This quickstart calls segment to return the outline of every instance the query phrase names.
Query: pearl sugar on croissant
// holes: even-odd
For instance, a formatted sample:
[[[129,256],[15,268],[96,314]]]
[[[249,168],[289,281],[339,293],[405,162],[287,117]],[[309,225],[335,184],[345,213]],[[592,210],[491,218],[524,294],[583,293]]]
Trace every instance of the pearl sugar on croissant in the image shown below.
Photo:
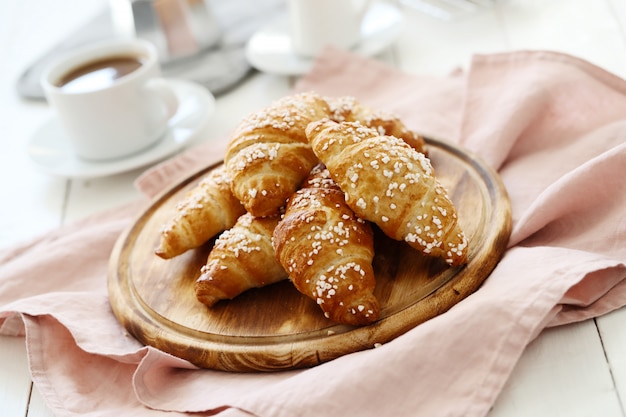
[[[287,274],[298,290],[318,303],[325,316],[336,322],[354,325],[370,324],[379,318],[379,306],[374,294],[375,280],[372,264],[374,239],[369,226],[370,221],[392,239],[405,242],[425,255],[443,258],[451,266],[467,264],[468,241],[458,223],[457,212],[445,189],[435,176],[423,138],[411,130],[396,116],[369,108],[351,97],[329,98],[310,92],[286,97],[246,117],[234,131],[225,155],[225,165],[219,169],[227,174],[231,191],[222,194],[241,203],[228,220],[232,227],[244,208],[245,214],[235,226],[240,229],[248,224],[262,224],[265,234],[275,231],[270,249],[264,256],[273,258],[269,264],[252,256],[235,258],[238,271],[270,270],[272,277],[238,284],[245,274],[227,273],[235,265],[225,265],[228,251],[236,251],[228,241],[228,227],[207,262],[196,287],[199,300],[210,306],[220,298],[230,298],[246,288],[265,285],[282,279],[282,274]],[[341,246],[336,239],[329,240],[306,238],[321,233],[330,236],[332,231],[345,224],[350,224],[350,245]],[[180,234],[194,232],[183,221],[185,217],[180,216],[167,230],[180,229]],[[218,296],[213,296],[213,282],[219,276],[222,287],[238,289]],[[191,243],[171,253],[171,257],[199,243],[215,230],[199,238],[185,237]],[[262,221],[284,213],[277,223]],[[311,169],[322,162],[325,176],[320,176],[320,168]],[[351,272],[329,276],[334,269]],[[341,266],[341,257],[351,260],[348,266]],[[356,288],[363,294],[357,297],[349,292]],[[196,193],[207,193],[210,188],[205,185]],[[239,230],[237,236],[248,235],[246,231]],[[329,244],[328,252],[319,246]],[[310,217],[312,224],[306,224],[306,216]],[[325,271],[313,271],[321,266]],[[203,216],[216,215],[202,212]]]

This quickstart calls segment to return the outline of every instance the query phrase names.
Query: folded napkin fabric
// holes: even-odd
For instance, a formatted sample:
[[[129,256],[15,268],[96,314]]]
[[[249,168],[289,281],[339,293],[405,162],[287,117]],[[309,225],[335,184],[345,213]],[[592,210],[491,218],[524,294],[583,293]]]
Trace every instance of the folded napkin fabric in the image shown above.
[[[626,165],[626,82],[578,58],[557,53],[528,51],[475,57],[467,71],[456,71],[445,78],[404,74],[382,63],[330,48],[317,61],[312,71],[298,82],[296,91],[313,91],[329,95],[351,95],[372,106],[396,113],[412,128],[425,135],[458,144],[476,154],[499,171],[510,195],[513,209],[513,232],[505,256],[481,288],[454,307],[377,349],[350,354],[310,369],[268,373],[228,373],[199,369],[185,361],[138,343],[115,321],[106,298],[106,264],[115,239],[149,199],[83,220],[9,251],[0,260],[0,334],[25,335],[33,379],[53,412],[59,416],[157,416],[161,415],[280,416],[390,415],[401,416],[486,416],[526,346],[543,328],[598,316],[626,305],[626,185],[621,179]],[[136,184],[149,198],[194,171],[222,158],[227,138],[217,144],[207,144],[184,153],[144,173]]]

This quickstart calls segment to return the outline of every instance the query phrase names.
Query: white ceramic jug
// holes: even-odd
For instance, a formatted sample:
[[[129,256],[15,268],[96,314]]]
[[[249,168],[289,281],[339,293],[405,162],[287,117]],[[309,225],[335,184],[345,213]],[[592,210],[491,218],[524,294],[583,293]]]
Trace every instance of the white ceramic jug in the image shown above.
[[[325,46],[330,45],[348,49],[354,47],[361,39],[361,24],[370,4],[370,0],[288,0],[287,4],[289,13],[291,41],[294,52],[300,55],[310,57],[317,55]]]

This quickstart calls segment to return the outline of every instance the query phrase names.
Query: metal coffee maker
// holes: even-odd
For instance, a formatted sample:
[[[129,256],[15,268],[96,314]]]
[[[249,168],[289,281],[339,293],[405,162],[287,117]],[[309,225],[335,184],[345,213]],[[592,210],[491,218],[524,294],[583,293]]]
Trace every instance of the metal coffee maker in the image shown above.
[[[193,57],[216,45],[219,40],[222,32],[216,16],[211,4],[205,0],[110,0],[110,10],[114,33],[121,37],[139,38],[152,42],[157,48],[162,64],[168,64],[178,60]]]

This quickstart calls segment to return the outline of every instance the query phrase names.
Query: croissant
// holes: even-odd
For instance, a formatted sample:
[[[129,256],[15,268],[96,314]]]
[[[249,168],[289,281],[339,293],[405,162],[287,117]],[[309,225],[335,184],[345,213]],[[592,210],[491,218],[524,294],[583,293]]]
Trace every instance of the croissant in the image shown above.
[[[239,216],[245,212],[244,208],[236,197],[231,192],[229,178],[223,165],[208,173],[192,190],[187,193],[183,199],[176,207],[176,211],[172,218],[161,229],[160,242],[154,253],[163,258],[168,259],[174,257],[190,249],[200,246],[219,233],[233,226]]]
[[[327,97],[326,100],[329,105],[331,112],[330,118],[334,121],[339,122],[359,122],[364,125],[376,129],[380,135],[385,135],[394,136],[403,140],[419,152],[428,155],[427,148],[424,139],[415,132],[411,130],[396,116],[390,113],[379,110],[375,110],[362,104],[355,98],[351,96],[336,97],[338,98]]]
[[[315,300],[324,313],[326,317],[336,322],[353,325],[362,325],[371,323],[379,318],[379,304],[374,294],[375,280],[372,262],[374,255],[374,245],[372,229],[369,224],[356,216],[345,203],[344,194],[333,181],[325,168],[316,167],[300,189],[289,199],[284,216],[274,231],[273,243],[277,258],[288,273],[290,279],[301,293]]]
[[[274,229],[279,220],[279,216],[256,218],[246,213],[240,217],[232,228],[223,232],[216,240],[215,244],[208,256],[206,264],[201,268],[201,273],[194,286],[196,297],[202,303],[210,307],[220,300],[231,299],[249,289],[265,286],[287,278],[287,274],[275,257],[271,241]]]
[[[251,114],[244,118],[233,134],[226,151],[225,163],[232,178],[231,188],[234,194],[242,203],[248,212],[256,216],[264,216],[275,215],[318,162],[308,143],[305,133],[306,126],[311,122],[328,117],[330,111],[326,102],[315,93],[304,93],[282,98],[266,108]]]
[[[465,264],[467,260],[468,240],[458,224],[456,209],[435,174],[428,158],[412,148],[403,141],[392,136],[380,136],[375,129],[365,127],[359,123],[347,122],[337,123],[330,120],[322,120],[308,125],[306,132],[315,153],[326,166],[339,187],[346,193],[346,202],[359,217],[376,223],[385,234],[396,240],[404,240],[411,246],[430,256],[440,257],[453,266]]]

